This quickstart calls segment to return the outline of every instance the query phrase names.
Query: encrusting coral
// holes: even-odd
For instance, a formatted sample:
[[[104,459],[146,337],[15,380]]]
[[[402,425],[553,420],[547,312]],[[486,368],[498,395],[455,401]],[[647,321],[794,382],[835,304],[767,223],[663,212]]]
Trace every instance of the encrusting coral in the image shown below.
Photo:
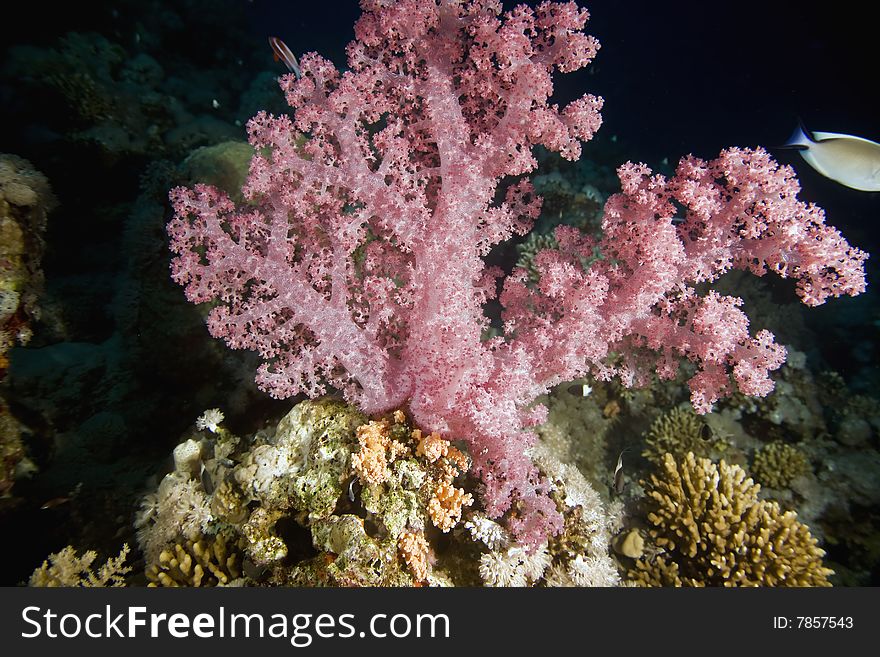
[[[721,462],[717,465],[707,459],[699,459],[689,452],[680,463],[666,453],[660,474],[652,474],[647,484],[648,520],[652,526],[648,533],[657,555],[637,560],[628,577],[638,585],[653,586],[830,586],[828,578],[833,572],[822,564],[823,552],[807,526],[799,522],[794,512],[781,510],[777,503],[758,499],[759,485],[754,483],[741,467]]]

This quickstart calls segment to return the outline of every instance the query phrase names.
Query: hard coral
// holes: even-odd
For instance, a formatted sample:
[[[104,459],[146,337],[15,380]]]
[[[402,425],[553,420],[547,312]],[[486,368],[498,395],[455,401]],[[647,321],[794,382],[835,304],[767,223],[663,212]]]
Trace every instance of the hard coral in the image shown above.
[[[698,457],[718,457],[727,449],[726,442],[714,434],[706,423],[689,408],[676,407],[656,418],[650,427],[645,437],[646,447],[641,455],[657,465],[662,464],[666,453],[670,453],[677,459],[683,458],[688,452],[692,452]]]
[[[793,445],[779,441],[775,441],[761,447],[755,454],[751,470],[756,480],[765,486],[777,489],[789,487],[794,479],[810,471],[810,461],[804,452]]]
[[[690,452],[679,464],[670,454],[665,455],[660,475],[652,474],[647,484],[648,519],[652,526],[648,534],[658,554],[653,558],[639,559],[630,574],[632,581],[645,586],[829,586],[828,577],[833,573],[821,563],[825,552],[818,547],[807,526],[799,522],[795,513],[781,510],[777,503],[758,499],[759,485],[754,483],[739,466],[726,464],[723,460],[717,465],[707,459],[698,459]]]
[[[223,537],[217,536],[196,541],[189,540],[176,543],[173,547],[161,552],[157,563],[150,564],[145,572],[151,586],[175,587],[182,586],[200,587],[205,586],[220,586],[229,584],[241,576],[241,566],[240,555],[235,551],[230,549]]]

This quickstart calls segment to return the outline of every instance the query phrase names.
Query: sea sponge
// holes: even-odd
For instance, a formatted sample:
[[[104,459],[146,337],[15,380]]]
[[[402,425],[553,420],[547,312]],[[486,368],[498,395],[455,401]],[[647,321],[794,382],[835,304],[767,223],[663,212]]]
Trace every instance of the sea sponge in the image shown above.
[[[739,466],[697,458],[689,452],[679,464],[668,452],[664,456],[660,475],[653,474],[646,483],[650,540],[655,556],[637,560],[628,577],[637,584],[648,586],[829,586],[828,576],[834,573],[822,564],[823,553],[806,525],[799,522],[794,512],[781,510],[777,503],[758,499],[759,485],[754,483]]]

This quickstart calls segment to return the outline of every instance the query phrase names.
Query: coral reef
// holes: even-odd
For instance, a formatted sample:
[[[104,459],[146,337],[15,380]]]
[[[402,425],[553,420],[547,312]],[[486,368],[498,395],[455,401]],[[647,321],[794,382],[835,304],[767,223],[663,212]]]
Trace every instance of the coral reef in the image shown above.
[[[266,584],[337,586],[435,586],[484,584],[508,586],[541,585],[616,585],[620,581],[608,551],[611,533],[610,516],[600,498],[576,467],[559,460],[571,456],[571,446],[558,441],[537,444],[533,456],[540,472],[547,477],[553,501],[564,521],[563,532],[533,551],[518,543],[509,530],[472,507],[476,501],[468,489],[474,482],[464,477],[469,461],[467,454],[446,439],[414,428],[402,410],[370,419],[340,400],[327,398],[299,403],[276,425],[245,439],[229,433],[217,408],[205,412],[174,452],[174,468],[142,502],[138,538],[145,555],[147,580],[160,586]]]
[[[609,547],[611,535],[623,512],[619,503],[603,503],[601,496],[576,466],[560,459],[560,454],[545,443],[540,443],[533,449],[533,457],[540,470],[546,474],[551,483],[552,490],[551,495],[561,512],[564,520],[563,529],[558,535],[550,538],[548,547],[551,563],[544,575],[544,583],[549,586],[617,586],[621,582],[616,567],[610,556]],[[577,443],[577,437],[572,436],[570,440]]]
[[[52,20],[10,21],[0,78],[8,149],[22,157],[0,155],[0,519],[8,585],[274,586],[876,585],[880,577],[880,317],[873,294],[811,307],[864,289],[865,254],[826,222],[822,210],[801,197],[793,168],[759,148],[727,148],[713,159],[675,158],[644,134],[644,116],[580,150],[598,128],[603,100],[564,83],[594,84],[622,107],[617,91],[633,87],[607,60],[589,78],[561,75],[587,65],[599,43],[587,31],[583,2],[516,3],[495,0],[361,0],[362,16],[344,53],[340,7],[298,5],[289,9],[306,24],[310,11],[337,29],[283,35],[299,57],[304,76],[280,75],[285,65],[274,61],[258,28],[266,4],[233,0],[99,3],[53,9]],[[860,247],[872,251],[874,224],[860,221],[859,199],[828,200],[812,176],[804,178],[805,198],[833,204]],[[718,153],[719,134],[677,135],[686,153]],[[651,119],[704,107],[702,92],[682,103],[653,104]]]
[[[750,479],[742,468],[721,461],[718,465],[689,453],[679,463],[668,453],[664,458],[661,472],[649,478],[647,496],[650,543],[656,548],[655,556],[638,559],[628,574],[631,581],[647,586],[828,586],[832,571],[821,563],[825,552],[818,547],[807,526],[799,522],[794,512],[781,510],[777,503],[758,499],[759,486]]]
[[[454,478],[467,467],[467,458],[448,442],[411,428],[400,410],[387,418],[371,421],[339,400],[327,399],[300,403],[273,428],[244,443],[226,430],[216,408],[203,414],[196,423],[196,434],[175,448],[175,469],[143,503],[138,536],[147,558],[147,578],[162,584],[202,581],[227,585],[238,577],[239,562],[230,560],[239,552],[258,570],[270,570],[272,580],[288,583],[351,585],[405,585],[427,580],[431,550],[423,531],[432,523],[444,531],[452,530],[472,497],[453,485]],[[290,542],[281,527],[292,522],[299,525],[311,536],[310,546]],[[291,562],[293,553],[319,552],[314,558]],[[368,536],[365,521],[372,527]]]
[[[606,464],[610,442],[614,434],[612,430],[620,413],[620,404],[610,391],[612,387],[593,382],[588,395],[584,396],[584,381],[562,386],[537,401],[548,408],[547,419],[534,429],[541,442],[563,462],[575,465],[601,495],[610,485]]]
[[[786,352],[766,329],[752,334],[740,298],[696,287],[734,269],[795,279],[797,294],[807,306],[864,291],[864,252],[849,245],[816,206],[802,203],[793,170],[775,162],[764,149],[726,149],[713,161],[684,157],[669,179],[631,162],[617,169],[622,189],[604,204],[601,239],[572,226],[555,227],[556,247],[536,251],[531,270],[516,269],[498,286],[504,272],[483,259],[497,243],[531,230],[541,204],[529,179],[503,180],[532,173],[538,164],[532,150],[540,145],[573,161],[600,125],[602,100],[588,93],[562,108],[548,102],[554,71],[569,72],[588,65],[599,43],[582,32],[589,14],[572,3],[518,7],[504,14],[496,3],[421,0],[405,4],[367,4],[348,49],[349,70],[343,72],[313,52],[302,57],[302,76],[286,75],[280,80],[293,116],[258,113],[248,124],[254,155],[239,207],[224,191],[202,184],[169,192],[175,215],[167,226],[173,253],[172,276],[193,303],[216,302],[206,319],[209,332],[235,349],[254,349],[264,361],[257,374],[258,385],[274,397],[321,396],[332,387],[367,414],[387,413],[406,404],[419,428],[467,440],[487,513],[495,519],[507,514],[508,526],[521,544],[535,548],[562,528],[562,519],[547,496],[548,486],[525,455],[547,410],[529,404],[556,384],[591,373],[603,381],[618,375],[627,385],[646,384],[651,371],[672,379],[683,357],[696,366],[689,383],[693,407],[702,414],[736,390],[764,397],[774,388],[769,373],[783,364]],[[482,306],[498,295],[504,333],[483,341],[488,322]]]
[[[43,111],[41,118],[51,122],[53,128],[66,127],[66,138],[81,145],[98,149],[113,163],[131,155],[185,153],[200,146],[235,138],[234,109],[227,101],[228,89],[238,87],[244,82],[231,76],[224,77],[225,86],[218,85],[213,89],[215,97],[204,98],[201,85],[185,82],[182,77],[195,74],[176,66],[159,44],[136,43],[122,45],[118,31],[107,35],[90,32],[68,32],[60,37],[51,49],[24,45],[11,48],[3,72],[4,77],[18,78],[20,87],[43,96],[66,111],[56,115]],[[217,77],[220,71],[202,71],[202,75]]]
[[[14,155],[0,153],[0,383],[5,380],[10,363],[8,353],[13,346],[29,344],[33,331],[31,323],[39,317],[38,297],[44,284],[41,263],[44,247],[44,236],[48,214],[57,204],[46,177],[34,169],[30,162]],[[32,474],[36,467],[27,457],[22,439],[22,425],[12,414],[4,396],[0,393],[0,507],[10,499],[15,478]]]
[[[16,479],[29,473],[35,466],[27,459],[21,436],[21,425],[13,416],[4,400],[0,396],[0,510],[4,504],[11,503],[12,489]]]
[[[46,177],[34,169],[30,162],[14,155],[0,154],[0,378],[5,377],[8,366],[7,351],[14,344],[28,344],[32,331],[30,323],[40,315],[36,300],[42,290],[43,276],[40,265],[44,249],[44,236],[48,214],[57,204]]]

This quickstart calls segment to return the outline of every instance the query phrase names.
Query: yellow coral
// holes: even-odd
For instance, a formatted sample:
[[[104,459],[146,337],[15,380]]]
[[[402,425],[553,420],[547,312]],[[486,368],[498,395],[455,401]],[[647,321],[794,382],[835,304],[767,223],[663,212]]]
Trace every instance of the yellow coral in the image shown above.
[[[629,578],[641,585],[734,586],[828,586],[832,571],[821,564],[824,554],[806,526],[798,521],[795,513],[782,511],[776,503],[758,499],[759,485],[754,483],[740,466],[726,464],[723,460],[719,465],[688,452],[680,465],[668,452],[664,457],[660,476],[652,475],[647,483],[648,519],[652,526],[648,534],[659,554],[652,559],[639,559]]]
[[[416,453],[417,456],[424,456],[432,463],[442,456],[446,456],[449,448],[449,442],[442,439],[438,433],[433,432],[424,437],[421,430],[415,429],[412,433],[413,439],[417,442]]]
[[[445,533],[451,530],[461,519],[462,507],[469,506],[473,503],[472,495],[464,492],[464,489],[459,489],[446,482],[441,482],[438,486],[428,504],[428,511],[434,525]]]
[[[174,587],[183,586],[212,586],[225,585],[241,576],[238,554],[228,550],[225,540],[219,536],[212,539],[204,539],[197,541],[187,541],[175,544],[172,548],[164,550],[159,554],[159,562],[148,567],[145,573],[152,586]]]
[[[398,541],[398,549],[402,557],[413,574],[416,580],[420,582],[426,580],[428,571],[429,555],[429,545],[422,532],[408,530],[403,532]]]
[[[642,454],[647,459],[658,465],[662,464],[664,454],[670,453],[677,458],[683,458],[689,451],[700,457],[710,457],[718,455],[726,450],[727,443],[714,435],[708,426],[694,412],[691,408],[677,407],[655,419],[645,437],[646,447]]]
[[[807,473],[810,469],[809,461],[806,455],[800,449],[782,441],[775,441],[762,447],[756,452],[751,470],[755,478],[765,486],[778,489],[788,487],[795,478]]]
[[[470,465],[468,457],[455,447],[450,445],[445,456],[446,458],[440,467],[443,472],[450,480],[469,469]]]
[[[394,508],[394,502],[411,498],[410,502],[403,502],[402,508],[414,505],[418,498],[411,492],[401,490],[395,482],[402,472],[422,472],[417,476],[420,499],[427,500],[427,512],[435,525],[447,533],[460,521],[463,506],[471,506],[473,497],[452,485],[453,479],[470,467],[468,457],[436,432],[425,434],[421,429],[411,429],[404,424],[407,416],[399,410],[392,415],[394,425],[390,419],[375,420],[356,428],[360,450],[352,456],[352,466],[359,479],[368,486],[361,498],[366,499],[365,508],[375,513],[379,508],[375,501],[382,500],[386,509]],[[395,535],[414,520],[409,518],[391,533]],[[397,461],[407,456],[409,462]],[[374,489],[385,484],[384,490]],[[408,447],[407,438],[412,440]]]
[[[357,428],[357,436],[360,446],[360,450],[352,456],[352,466],[362,482],[370,484],[380,484],[387,480],[391,475],[388,464],[408,451],[406,446],[390,437],[390,423],[386,420],[370,422]]]

